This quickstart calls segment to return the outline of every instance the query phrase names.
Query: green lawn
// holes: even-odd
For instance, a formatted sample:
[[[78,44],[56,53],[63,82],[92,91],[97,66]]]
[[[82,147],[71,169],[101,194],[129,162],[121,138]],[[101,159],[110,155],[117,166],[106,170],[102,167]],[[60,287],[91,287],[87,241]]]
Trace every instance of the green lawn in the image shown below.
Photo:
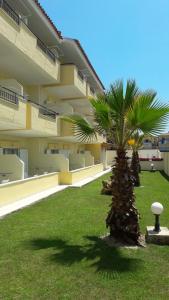
[[[148,300],[169,299],[169,247],[150,245],[145,249],[134,250],[109,248],[98,237],[105,234],[106,230],[104,222],[111,198],[107,196],[100,196],[101,178],[82,188],[72,188],[61,192],[45,200],[23,210],[12,214],[4,219],[0,220],[0,299],[7,300],[19,299],[23,300],[30,299],[36,300],[43,299],[99,299],[103,300],[110,299],[144,299]],[[141,214],[141,228],[144,233],[146,225],[153,225],[153,219],[150,209],[151,202],[160,201],[166,209],[161,217],[161,224],[169,227],[169,183],[159,172],[153,173],[145,172],[141,175],[143,187],[136,189],[137,205]]]

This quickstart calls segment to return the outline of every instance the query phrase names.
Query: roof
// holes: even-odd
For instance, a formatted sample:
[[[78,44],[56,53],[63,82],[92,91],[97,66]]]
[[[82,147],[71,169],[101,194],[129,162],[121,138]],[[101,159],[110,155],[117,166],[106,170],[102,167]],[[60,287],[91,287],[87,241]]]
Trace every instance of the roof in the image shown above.
[[[101,85],[103,89],[104,91],[105,89],[105,88],[103,84],[95,70],[90,61],[88,57],[80,43],[79,40],[76,39],[72,39],[76,44],[82,53],[86,60],[89,66],[95,75],[97,79]],[[35,4],[36,4],[48,21],[60,39],[62,40],[63,38],[61,34],[61,31],[58,30],[53,22],[47,14],[41,5],[38,0],[33,0]]]
[[[38,0],[33,0],[38,7],[46,18],[52,27],[59,37],[61,40],[62,38],[61,31],[58,30],[53,22],[47,14],[41,5]]]
[[[83,54],[87,62],[95,75],[100,83],[103,89],[105,90],[105,88],[102,82],[96,72],[89,59],[87,55],[81,45],[79,41],[80,40],[74,39],[75,42]]]

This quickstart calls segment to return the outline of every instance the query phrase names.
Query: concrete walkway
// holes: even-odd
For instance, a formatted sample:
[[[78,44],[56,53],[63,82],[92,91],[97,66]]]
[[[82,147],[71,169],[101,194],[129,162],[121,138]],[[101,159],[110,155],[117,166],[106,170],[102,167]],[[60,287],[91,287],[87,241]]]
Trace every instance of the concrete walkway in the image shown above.
[[[61,191],[69,187],[73,187],[78,188],[83,186],[93,181],[107,173],[111,171],[111,168],[110,168],[106,170],[88,178],[80,181],[75,184],[71,185],[59,185],[55,187],[30,196],[22,199],[10,204],[1,206],[0,209],[0,218],[4,217],[9,214],[15,211],[19,210],[23,208],[39,201],[46,198],[51,195]]]

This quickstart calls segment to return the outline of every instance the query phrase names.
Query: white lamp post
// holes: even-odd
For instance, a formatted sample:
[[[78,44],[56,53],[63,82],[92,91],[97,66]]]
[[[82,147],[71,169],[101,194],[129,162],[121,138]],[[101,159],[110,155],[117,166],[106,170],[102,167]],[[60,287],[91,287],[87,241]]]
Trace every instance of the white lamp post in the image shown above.
[[[160,227],[159,218],[160,214],[163,212],[163,208],[164,209],[162,204],[158,202],[154,202],[151,206],[151,210],[152,212],[155,216],[155,224],[154,231],[158,232],[160,231]]]

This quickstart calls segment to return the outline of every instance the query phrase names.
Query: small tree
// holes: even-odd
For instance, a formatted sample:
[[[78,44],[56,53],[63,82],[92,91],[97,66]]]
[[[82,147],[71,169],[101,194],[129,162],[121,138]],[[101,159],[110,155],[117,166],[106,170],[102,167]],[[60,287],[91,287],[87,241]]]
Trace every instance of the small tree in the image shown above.
[[[86,119],[78,115],[73,115],[63,118],[74,125],[75,133],[82,143],[93,141],[97,137],[96,133],[103,134],[107,134],[113,138],[117,146],[115,167],[112,170],[112,201],[110,206],[110,210],[106,219],[106,225],[110,230],[110,235],[122,240],[135,244],[139,243],[140,232],[139,225],[139,215],[135,205],[135,198],[133,190],[132,174],[127,160],[126,151],[128,140],[132,137],[133,133],[137,130],[146,134],[157,134],[164,130],[169,111],[169,106],[160,103],[156,98],[156,93],[150,91],[141,93],[138,89],[134,80],[128,80],[126,86],[124,86],[122,81],[118,81],[111,85],[109,90],[103,95],[98,96],[97,98],[90,101],[93,108],[94,120],[93,125]]]
[[[138,130],[137,132],[134,133],[132,137],[128,142],[132,149],[132,154],[131,167],[130,165],[132,175],[133,177],[134,186],[138,187],[139,185],[140,187],[140,179],[139,174],[141,171],[140,161],[138,151],[139,148],[141,148],[143,142],[144,134],[139,134]]]

